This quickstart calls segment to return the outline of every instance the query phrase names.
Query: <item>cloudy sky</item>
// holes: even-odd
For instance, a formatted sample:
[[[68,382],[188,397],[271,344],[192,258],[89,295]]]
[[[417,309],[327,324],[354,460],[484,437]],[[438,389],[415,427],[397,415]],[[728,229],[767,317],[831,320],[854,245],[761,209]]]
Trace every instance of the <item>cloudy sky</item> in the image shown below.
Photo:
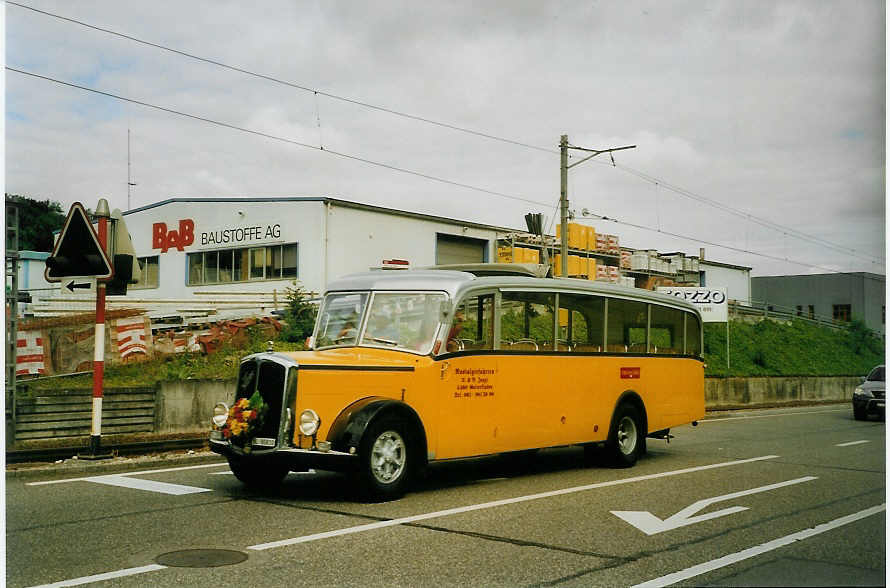
[[[703,246],[709,259],[752,267],[754,276],[851,271],[885,272],[885,3],[844,0],[788,2],[641,0],[490,2],[343,1],[175,2],[20,0],[41,13],[7,2],[5,18],[6,67],[56,80],[6,70],[6,192],[94,207],[101,196],[115,208],[134,208],[173,197],[326,196],[508,227],[524,228],[524,213],[544,212],[552,233],[559,195],[559,138],[564,133],[573,145],[597,150],[636,144],[636,149],[596,157],[568,171],[570,207],[599,231],[619,235],[623,246],[695,253]],[[133,187],[128,205],[127,136],[129,128]],[[144,103],[138,104],[57,83],[68,83]],[[573,150],[571,163],[585,156]]]

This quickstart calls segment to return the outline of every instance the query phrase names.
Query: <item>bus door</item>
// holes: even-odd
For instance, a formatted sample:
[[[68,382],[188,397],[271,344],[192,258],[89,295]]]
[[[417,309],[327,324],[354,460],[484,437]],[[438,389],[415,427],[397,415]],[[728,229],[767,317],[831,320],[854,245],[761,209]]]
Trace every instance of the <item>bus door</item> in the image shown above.
[[[498,357],[494,353],[494,320],[495,292],[475,293],[460,301],[446,341],[446,352],[453,355],[439,361],[439,420],[436,458],[441,459],[488,454],[502,451],[498,418],[500,401],[503,390]]]

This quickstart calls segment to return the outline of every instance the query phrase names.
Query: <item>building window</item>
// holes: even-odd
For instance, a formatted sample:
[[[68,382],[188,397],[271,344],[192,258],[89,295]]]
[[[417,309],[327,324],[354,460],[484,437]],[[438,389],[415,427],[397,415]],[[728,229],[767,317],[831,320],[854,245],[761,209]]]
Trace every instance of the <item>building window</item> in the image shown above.
[[[802,316],[803,314],[803,309],[802,305],[797,305],[796,308],[796,316]]]
[[[851,320],[851,305],[847,304],[842,304],[840,305],[832,305],[833,313],[832,315],[834,320],[848,322]]]
[[[815,314],[814,305],[808,305],[808,317],[811,319],[815,319]]]
[[[188,286],[266,280],[295,279],[298,275],[298,243],[289,244],[188,253],[188,273],[187,282]]]
[[[136,260],[141,271],[141,276],[139,280],[136,284],[132,284],[127,287],[130,289],[147,289],[159,287],[159,256],[150,256],[148,257],[138,257]]]

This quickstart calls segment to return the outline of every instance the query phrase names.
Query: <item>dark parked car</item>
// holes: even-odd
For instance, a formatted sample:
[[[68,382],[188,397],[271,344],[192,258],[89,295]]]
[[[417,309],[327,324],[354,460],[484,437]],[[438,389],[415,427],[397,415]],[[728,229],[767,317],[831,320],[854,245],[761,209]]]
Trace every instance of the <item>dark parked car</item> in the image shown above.
[[[869,414],[878,414],[883,417],[885,409],[885,366],[881,365],[872,369],[868,376],[864,378],[862,383],[854,390],[852,399],[853,413],[856,420],[865,420]]]

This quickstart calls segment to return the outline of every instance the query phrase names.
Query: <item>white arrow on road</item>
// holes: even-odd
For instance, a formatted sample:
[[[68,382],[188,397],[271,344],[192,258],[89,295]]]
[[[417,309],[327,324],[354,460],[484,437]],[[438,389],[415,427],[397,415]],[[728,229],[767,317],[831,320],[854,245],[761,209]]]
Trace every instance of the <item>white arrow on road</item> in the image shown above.
[[[776,489],[817,479],[817,477],[808,476],[800,478],[724,495],[705,499],[698,501],[663,520],[646,511],[610,511],[615,515],[630,524],[636,527],[648,535],[652,535],[742,511],[748,510],[748,507],[736,506],[705,514],[694,516],[699,511],[715,503]]]

